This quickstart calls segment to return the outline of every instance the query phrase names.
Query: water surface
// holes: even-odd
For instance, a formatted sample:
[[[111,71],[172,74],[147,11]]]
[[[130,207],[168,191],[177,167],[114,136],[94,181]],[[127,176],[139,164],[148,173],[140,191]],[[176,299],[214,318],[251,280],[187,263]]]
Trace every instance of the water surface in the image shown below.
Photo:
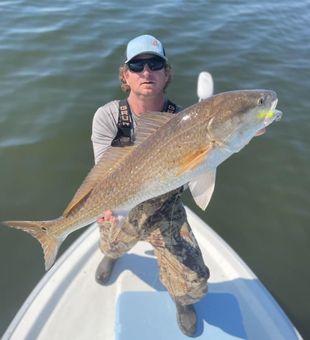
[[[113,99],[123,97],[118,81],[118,67],[124,59],[124,47],[128,40],[139,34],[148,33],[155,35],[164,42],[174,73],[174,80],[168,90],[170,99],[185,107],[196,101],[196,83],[198,73],[206,69],[214,75],[216,92],[238,89],[266,88],[276,90],[279,98],[279,108],[285,113],[282,121],[270,127],[267,134],[255,140],[246,148],[219,167],[215,194],[206,212],[197,211],[189,195],[185,195],[185,201],[201,215],[243,258],[273,294],[305,338],[310,337],[309,315],[310,305],[309,293],[310,279],[308,260],[310,256],[309,201],[309,138],[310,1],[304,1],[233,1],[155,1],[150,7],[142,0],[127,1],[39,1],[12,0],[0,2],[0,111],[0,220],[13,219],[49,219],[59,215],[92,165],[93,158],[90,140],[92,116],[99,106]],[[22,232],[0,228],[0,266],[1,270],[0,293],[0,334],[4,331],[22,303],[44,273],[42,251],[36,240]],[[62,250],[74,239],[73,235],[65,244]]]

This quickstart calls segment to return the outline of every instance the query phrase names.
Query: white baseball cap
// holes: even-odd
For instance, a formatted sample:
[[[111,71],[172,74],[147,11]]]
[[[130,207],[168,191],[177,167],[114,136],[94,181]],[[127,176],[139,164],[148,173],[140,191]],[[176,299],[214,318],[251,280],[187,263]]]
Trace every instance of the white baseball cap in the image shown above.
[[[142,35],[133,39],[127,44],[126,55],[126,59],[125,63],[129,62],[132,59],[138,55],[147,53],[156,55],[162,58],[167,61],[168,59],[165,54],[165,52],[164,48],[162,44],[159,40],[154,37],[150,35]]]

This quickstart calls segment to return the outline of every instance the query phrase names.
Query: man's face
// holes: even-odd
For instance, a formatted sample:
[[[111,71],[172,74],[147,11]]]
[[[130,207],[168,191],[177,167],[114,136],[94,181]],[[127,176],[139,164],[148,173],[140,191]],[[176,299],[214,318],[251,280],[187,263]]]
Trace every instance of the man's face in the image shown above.
[[[127,83],[130,87],[131,91],[136,95],[141,96],[156,96],[159,94],[163,93],[163,90],[170,76],[169,71],[165,69],[165,67],[159,70],[152,71],[147,64],[146,64],[141,72],[133,72],[128,69],[125,71],[124,76]],[[142,54],[134,59],[149,59],[155,56],[151,54]]]

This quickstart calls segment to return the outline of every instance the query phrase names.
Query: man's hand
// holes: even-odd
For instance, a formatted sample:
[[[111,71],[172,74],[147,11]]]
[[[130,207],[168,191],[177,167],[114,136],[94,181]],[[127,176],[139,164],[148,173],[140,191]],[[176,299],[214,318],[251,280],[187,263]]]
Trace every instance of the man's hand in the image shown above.
[[[98,224],[104,225],[105,223],[109,223],[112,225],[118,226],[121,227],[121,226],[124,221],[124,217],[122,216],[117,216],[113,215],[113,214],[112,210],[108,210],[104,212],[103,217],[99,218],[97,221]]]
[[[106,210],[108,211],[105,211],[102,217],[97,220],[97,223],[102,224],[106,223],[104,222],[109,222],[113,224],[115,224],[117,221],[117,217],[114,216],[111,210]]]

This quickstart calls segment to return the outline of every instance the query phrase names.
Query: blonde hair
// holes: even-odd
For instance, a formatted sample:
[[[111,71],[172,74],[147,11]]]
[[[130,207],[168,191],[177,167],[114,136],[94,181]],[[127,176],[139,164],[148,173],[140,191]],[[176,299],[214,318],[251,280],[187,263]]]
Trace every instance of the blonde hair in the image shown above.
[[[130,91],[130,87],[127,83],[125,79],[124,73],[128,70],[128,66],[125,64],[124,64],[119,67],[119,77],[121,88],[124,92],[129,93]],[[170,64],[165,64],[165,71],[168,72],[169,76],[169,77],[165,85],[163,90],[165,91],[172,79],[172,73],[171,71],[172,69]]]

